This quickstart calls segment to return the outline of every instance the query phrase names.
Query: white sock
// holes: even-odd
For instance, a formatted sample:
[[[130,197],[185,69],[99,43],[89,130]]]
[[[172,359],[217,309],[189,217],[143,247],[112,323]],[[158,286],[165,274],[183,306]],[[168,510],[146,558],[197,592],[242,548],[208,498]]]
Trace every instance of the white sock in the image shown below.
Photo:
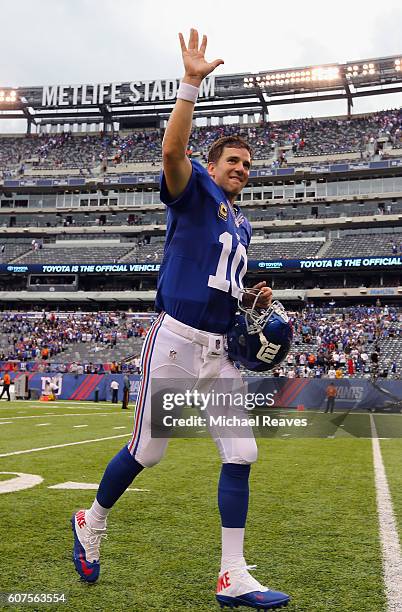
[[[222,527],[222,549],[221,568],[221,572],[231,569],[243,567],[246,566],[243,549],[245,529],[243,528],[226,528]]]
[[[106,527],[106,520],[110,509],[102,507],[95,497],[95,499],[90,509],[86,510],[85,514],[85,518],[87,523],[91,528],[98,529],[102,529]]]

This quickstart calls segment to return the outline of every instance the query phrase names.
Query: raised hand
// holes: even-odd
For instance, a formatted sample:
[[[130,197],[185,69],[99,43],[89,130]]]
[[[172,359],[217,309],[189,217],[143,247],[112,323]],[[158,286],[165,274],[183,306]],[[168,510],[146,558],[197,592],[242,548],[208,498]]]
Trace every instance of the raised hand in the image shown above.
[[[198,31],[191,28],[188,46],[185,44],[183,35],[179,32],[179,36],[181,47],[185,74],[183,81],[198,87],[202,80],[218,66],[225,62],[221,59],[217,59],[212,62],[207,62],[205,58],[205,54],[207,43],[207,36],[203,35],[201,44],[199,47],[199,38]]]

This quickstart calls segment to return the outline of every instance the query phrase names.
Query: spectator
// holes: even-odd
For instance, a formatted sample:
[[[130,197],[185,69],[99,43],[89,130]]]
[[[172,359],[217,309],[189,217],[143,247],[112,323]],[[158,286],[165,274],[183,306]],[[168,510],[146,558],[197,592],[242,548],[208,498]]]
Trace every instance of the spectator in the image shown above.
[[[111,403],[117,403],[118,401],[118,396],[119,384],[117,380],[112,380],[111,384],[110,382],[110,387],[112,395]]]
[[[127,409],[128,407],[129,400],[130,386],[130,381],[129,376],[125,373],[123,380],[123,394],[122,409]]]
[[[1,400],[5,392],[7,395],[7,401],[11,401],[10,392],[9,390],[11,385],[11,380],[10,373],[6,372],[3,377],[3,388],[0,397]]]
[[[110,371],[113,375],[114,374],[118,372],[118,366],[116,361],[112,361],[112,362],[110,366]]]
[[[334,411],[335,403],[335,399],[337,394],[337,390],[335,385],[332,382],[327,386],[326,391],[327,403],[325,411],[325,413],[329,413],[327,412],[333,413]]]

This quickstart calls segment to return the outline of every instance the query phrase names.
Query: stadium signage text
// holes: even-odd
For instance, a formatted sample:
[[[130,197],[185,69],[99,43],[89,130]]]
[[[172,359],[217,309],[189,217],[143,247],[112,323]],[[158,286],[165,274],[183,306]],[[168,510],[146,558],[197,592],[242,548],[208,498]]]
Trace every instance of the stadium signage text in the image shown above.
[[[28,270],[28,266],[26,265],[20,265],[22,266],[14,265],[8,265],[6,270],[7,272],[18,273],[26,273]]]
[[[301,260],[300,265],[301,269],[336,267],[361,267],[394,266],[398,266],[402,265],[402,257],[373,257],[371,258],[356,258],[334,259],[312,260]]]
[[[107,103],[116,105],[130,103],[137,104],[160,101],[170,101],[175,99],[180,81],[176,79],[160,80],[151,80],[135,81],[124,83],[85,84],[75,85],[51,85],[42,87],[42,107],[96,106]],[[201,83],[199,98],[205,98],[215,97],[215,76],[210,76]]]
[[[261,268],[266,269],[295,269],[310,270],[328,268],[347,268],[382,267],[397,267],[402,266],[402,257],[375,257],[363,258],[324,259],[318,259],[296,260],[292,259],[276,261],[261,261],[257,262],[249,261],[249,269]]]
[[[29,264],[24,265],[0,264],[0,273],[25,274],[106,274],[131,273],[158,273],[160,268],[160,263],[137,263],[123,262],[125,263],[103,264]],[[392,257],[349,258],[337,259],[312,259],[298,260],[294,259],[271,261],[264,261],[248,260],[248,270],[306,270],[339,269],[362,268],[389,268],[402,267],[402,257]]]
[[[43,273],[104,273],[135,272],[154,272],[159,270],[159,264],[91,264],[87,265],[83,264],[75,265],[77,264],[71,265],[45,265],[41,266]]]
[[[158,272],[160,267],[159,263],[119,263],[115,264],[62,264],[48,265],[35,264],[21,265],[0,265],[0,273],[26,273],[49,274],[61,274],[66,273],[70,274],[87,273],[116,273],[139,272]]]

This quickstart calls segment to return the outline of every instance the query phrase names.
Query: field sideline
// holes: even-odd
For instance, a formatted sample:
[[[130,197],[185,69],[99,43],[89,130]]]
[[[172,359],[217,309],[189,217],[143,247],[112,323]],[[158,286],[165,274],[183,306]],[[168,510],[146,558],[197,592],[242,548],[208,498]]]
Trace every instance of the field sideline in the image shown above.
[[[131,487],[141,489],[126,492],[110,515],[108,539],[102,546],[102,566],[100,581],[93,586],[80,582],[71,562],[72,538],[69,520],[73,511],[91,504],[95,490],[48,488],[66,482],[97,484],[108,461],[131,436],[132,410],[122,411],[120,405],[67,402],[0,402],[0,486],[16,472],[40,476],[44,480],[33,488],[1,494],[1,591],[24,592],[65,592],[68,599],[67,605],[34,607],[29,609],[93,610],[146,612],[150,610],[170,612],[218,610],[214,594],[220,558],[220,530],[216,496],[219,460],[213,443],[209,439],[171,440],[165,460],[151,470],[145,470]],[[374,478],[372,440],[341,432],[332,439],[258,439],[259,461],[252,469],[250,514],[246,540],[247,562],[257,565],[254,576],[270,586],[290,593],[293,599],[288,612],[387,612]],[[400,540],[402,536],[402,481],[401,458],[402,442],[401,438],[380,440],[381,453],[390,488]],[[384,416],[375,414],[373,418],[382,431]],[[47,449],[19,454],[10,454],[31,449]],[[7,609],[27,610],[27,605]],[[361,416],[370,426],[369,414]]]

